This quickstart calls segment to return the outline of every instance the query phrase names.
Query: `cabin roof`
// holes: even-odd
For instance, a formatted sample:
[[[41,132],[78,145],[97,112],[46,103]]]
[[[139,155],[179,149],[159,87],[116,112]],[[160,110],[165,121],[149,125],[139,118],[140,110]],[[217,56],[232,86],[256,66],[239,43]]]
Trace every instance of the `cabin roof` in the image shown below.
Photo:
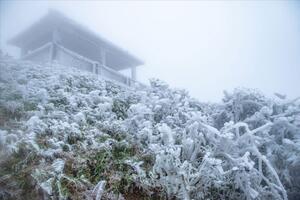
[[[127,63],[130,63],[130,66],[137,66],[145,63],[133,55],[119,47],[83,26],[59,12],[55,10],[49,10],[48,14],[43,17],[38,21],[33,24],[27,29],[20,33],[7,42],[10,44],[21,48],[30,46],[31,43],[34,43],[35,40],[40,40],[39,36],[41,37],[46,34],[49,33],[58,28],[65,28],[67,27],[71,29],[82,37],[87,39],[88,41],[92,42],[97,46],[104,48],[106,52],[112,53],[117,56],[124,60],[127,60]],[[120,69],[126,68],[128,67],[120,67]],[[31,36],[36,35],[33,37]],[[100,51],[99,54],[100,57]]]

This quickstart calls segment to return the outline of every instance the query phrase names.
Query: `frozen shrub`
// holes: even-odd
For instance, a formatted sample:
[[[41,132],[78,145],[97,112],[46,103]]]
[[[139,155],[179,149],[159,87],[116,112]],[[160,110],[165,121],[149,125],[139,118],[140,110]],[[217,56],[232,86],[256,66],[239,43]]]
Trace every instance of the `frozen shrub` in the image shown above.
[[[290,100],[286,98],[270,99],[255,90],[245,89],[237,89],[230,93],[226,93],[222,103],[216,104],[202,103],[190,97],[185,90],[172,89],[163,81],[152,79],[149,87],[139,88],[125,88],[87,73],[56,64],[40,66],[30,62],[11,61],[0,61],[0,198],[21,199],[176,199],[273,199],[295,199],[299,196],[300,136],[300,104],[299,99]]]

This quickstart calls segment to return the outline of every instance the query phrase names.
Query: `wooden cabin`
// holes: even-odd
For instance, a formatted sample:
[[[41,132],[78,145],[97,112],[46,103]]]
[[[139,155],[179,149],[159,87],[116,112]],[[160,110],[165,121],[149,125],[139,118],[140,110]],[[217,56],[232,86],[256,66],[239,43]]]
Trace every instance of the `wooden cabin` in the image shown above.
[[[21,50],[21,59],[42,62],[50,62],[54,61],[62,65],[75,67],[84,70],[100,75],[105,78],[127,85],[132,85],[136,80],[136,67],[143,64],[143,62],[134,56],[123,50],[115,45],[72,20],[68,18],[58,11],[50,10],[47,15],[42,18],[27,29],[9,41],[9,44],[19,47]],[[131,72],[131,77],[125,76],[118,71],[130,68]]]

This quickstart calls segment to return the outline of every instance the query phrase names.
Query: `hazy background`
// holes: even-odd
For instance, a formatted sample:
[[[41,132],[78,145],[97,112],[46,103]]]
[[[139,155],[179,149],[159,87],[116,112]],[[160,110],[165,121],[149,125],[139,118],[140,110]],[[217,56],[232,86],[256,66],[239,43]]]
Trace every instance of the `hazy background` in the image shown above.
[[[125,49],[145,61],[145,65],[138,68],[138,80],[145,82],[152,77],[157,77],[167,82],[173,87],[188,89],[191,95],[202,101],[220,101],[225,89],[229,91],[238,86],[257,88],[269,95],[275,92],[286,94],[291,98],[300,96],[300,3],[296,1],[218,1],[113,1],[109,2],[103,1],[27,1],[23,0],[15,1],[1,1],[0,3],[0,48],[11,55],[18,56],[17,49],[6,45],[7,40],[26,28],[48,12],[48,8],[53,8],[61,11],[71,18],[81,23],[100,35]]]

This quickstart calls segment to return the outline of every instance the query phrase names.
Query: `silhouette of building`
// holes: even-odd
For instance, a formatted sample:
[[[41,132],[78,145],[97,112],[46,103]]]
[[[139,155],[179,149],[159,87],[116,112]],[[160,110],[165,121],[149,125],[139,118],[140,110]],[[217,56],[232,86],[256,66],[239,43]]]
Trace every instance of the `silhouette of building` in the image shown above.
[[[56,62],[63,65],[75,67],[84,70],[101,75],[102,77],[110,79],[126,85],[132,85],[136,80],[136,67],[143,64],[142,61],[103,38],[55,10],[49,10],[48,14],[28,28],[9,41],[9,44],[19,47],[21,50],[21,59],[29,60],[39,62]],[[131,68],[131,77],[125,76],[118,71]]]

